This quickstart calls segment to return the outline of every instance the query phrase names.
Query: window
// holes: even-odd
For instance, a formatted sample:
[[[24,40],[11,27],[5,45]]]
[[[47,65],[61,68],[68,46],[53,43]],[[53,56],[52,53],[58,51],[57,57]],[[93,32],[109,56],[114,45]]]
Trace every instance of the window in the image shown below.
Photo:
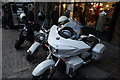
[[[97,3],[98,2],[94,3],[89,3],[85,4],[86,6],[85,19],[85,24],[84,25],[91,27],[92,27],[96,28],[97,24],[98,21],[99,23],[100,17],[100,16],[103,10],[107,15],[104,17],[104,19],[105,22],[103,26],[105,30],[109,28],[109,24],[112,17],[112,16],[114,9],[112,6],[114,3],[115,2],[103,2],[99,3],[101,2]]]
[[[109,28],[109,24],[111,20],[114,9],[115,8],[111,6],[116,3],[114,2],[83,2],[79,3],[75,2],[77,3],[63,4],[62,15],[64,15],[68,9],[69,11],[69,17],[71,17],[80,22],[84,25],[89,27],[96,28],[97,24],[97,22],[99,22],[100,15],[103,10],[107,15],[104,17],[104,22],[105,22],[103,26],[102,25],[103,29],[108,30]]]

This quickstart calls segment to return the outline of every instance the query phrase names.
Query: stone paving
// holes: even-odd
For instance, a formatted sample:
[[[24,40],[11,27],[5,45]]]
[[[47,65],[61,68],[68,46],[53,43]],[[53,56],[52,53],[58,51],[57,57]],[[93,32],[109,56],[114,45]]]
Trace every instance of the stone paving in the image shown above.
[[[32,71],[38,63],[39,63],[43,60],[44,60],[46,55],[45,54],[43,49],[41,48],[35,53],[37,53],[36,57],[37,55],[36,59],[31,62],[26,61],[25,57],[26,55],[26,50],[30,47],[30,43],[26,41],[22,46],[20,50],[16,51],[14,47],[15,41],[17,38],[20,32],[20,30],[13,30],[7,29],[9,30],[5,30],[1,28],[0,29],[2,29],[2,77],[5,78],[13,79],[16,78],[22,78],[21,80],[24,78],[28,80],[30,80],[27,78],[31,78],[32,75],[31,74]],[[105,79],[110,79],[119,80],[120,78],[120,48],[105,42],[104,43],[107,48],[103,56],[99,61],[90,63],[86,65],[83,66],[79,69],[78,76],[82,75],[83,76],[86,78],[90,78],[94,79],[98,78]],[[67,77],[63,74],[58,73],[60,72],[56,72],[54,76],[57,78],[65,78]],[[82,80],[83,78],[80,79],[80,76],[79,79]],[[6,80],[8,79],[4,79],[2,80]]]

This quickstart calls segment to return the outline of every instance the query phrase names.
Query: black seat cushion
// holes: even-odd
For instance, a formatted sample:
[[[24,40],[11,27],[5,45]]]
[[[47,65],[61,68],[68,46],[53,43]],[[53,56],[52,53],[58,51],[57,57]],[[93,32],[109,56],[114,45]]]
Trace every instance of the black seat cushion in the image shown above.
[[[94,46],[98,43],[99,43],[99,42],[98,38],[97,38],[93,36],[90,36],[84,39],[82,40],[89,45],[90,47],[91,45],[91,47],[89,51],[91,51]]]

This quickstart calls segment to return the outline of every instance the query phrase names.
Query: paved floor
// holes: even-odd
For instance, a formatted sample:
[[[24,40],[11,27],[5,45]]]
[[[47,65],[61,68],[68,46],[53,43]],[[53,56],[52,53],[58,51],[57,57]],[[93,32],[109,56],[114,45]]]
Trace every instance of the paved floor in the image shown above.
[[[26,51],[30,46],[29,42],[26,41],[22,46],[22,48],[18,51],[17,52],[14,48],[15,40],[16,40],[18,36],[20,31],[18,30],[3,30],[5,29],[0,28],[0,30],[2,29],[2,77],[5,78],[11,78],[9,79],[18,78],[31,78],[31,73],[32,71],[38,63],[45,59],[45,55],[43,50],[40,48],[37,54],[37,58],[31,62],[26,61],[25,57],[26,53]],[[78,76],[82,75],[83,76],[87,78],[92,78],[94,79],[99,78],[106,79],[104,78],[110,79],[114,79],[119,80],[120,78],[120,48],[105,42],[103,43],[106,45],[107,49],[103,55],[103,56],[99,61],[90,63],[87,65],[83,66],[79,69]],[[56,72],[54,76],[58,78],[65,78],[67,77],[63,74],[58,73],[60,72]],[[82,80],[82,78],[82,77],[78,77],[79,80],[81,78],[81,80]]]

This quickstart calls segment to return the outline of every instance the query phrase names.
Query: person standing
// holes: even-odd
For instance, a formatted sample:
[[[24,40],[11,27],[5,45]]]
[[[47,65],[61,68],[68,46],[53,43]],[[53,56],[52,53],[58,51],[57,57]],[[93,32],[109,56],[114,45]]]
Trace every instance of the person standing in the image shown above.
[[[57,23],[59,16],[58,11],[58,7],[56,5],[53,10],[50,11],[50,16],[49,14],[50,22],[50,26],[55,25],[57,25],[58,21]]]
[[[29,7],[29,9],[27,14],[27,18],[29,22],[30,21],[34,22],[34,8],[31,4]]]
[[[85,24],[85,16],[84,18],[85,15],[82,7],[79,7],[78,10],[78,14],[80,21],[78,21],[82,23],[82,25]]]
[[[102,11],[99,16],[96,27],[96,30],[101,31],[103,31],[106,23],[106,20],[105,20],[107,13],[104,11]]]
[[[6,5],[2,5],[2,28],[7,29],[9,28],[7,28],[8,16],[8,11],[5,6]]]

